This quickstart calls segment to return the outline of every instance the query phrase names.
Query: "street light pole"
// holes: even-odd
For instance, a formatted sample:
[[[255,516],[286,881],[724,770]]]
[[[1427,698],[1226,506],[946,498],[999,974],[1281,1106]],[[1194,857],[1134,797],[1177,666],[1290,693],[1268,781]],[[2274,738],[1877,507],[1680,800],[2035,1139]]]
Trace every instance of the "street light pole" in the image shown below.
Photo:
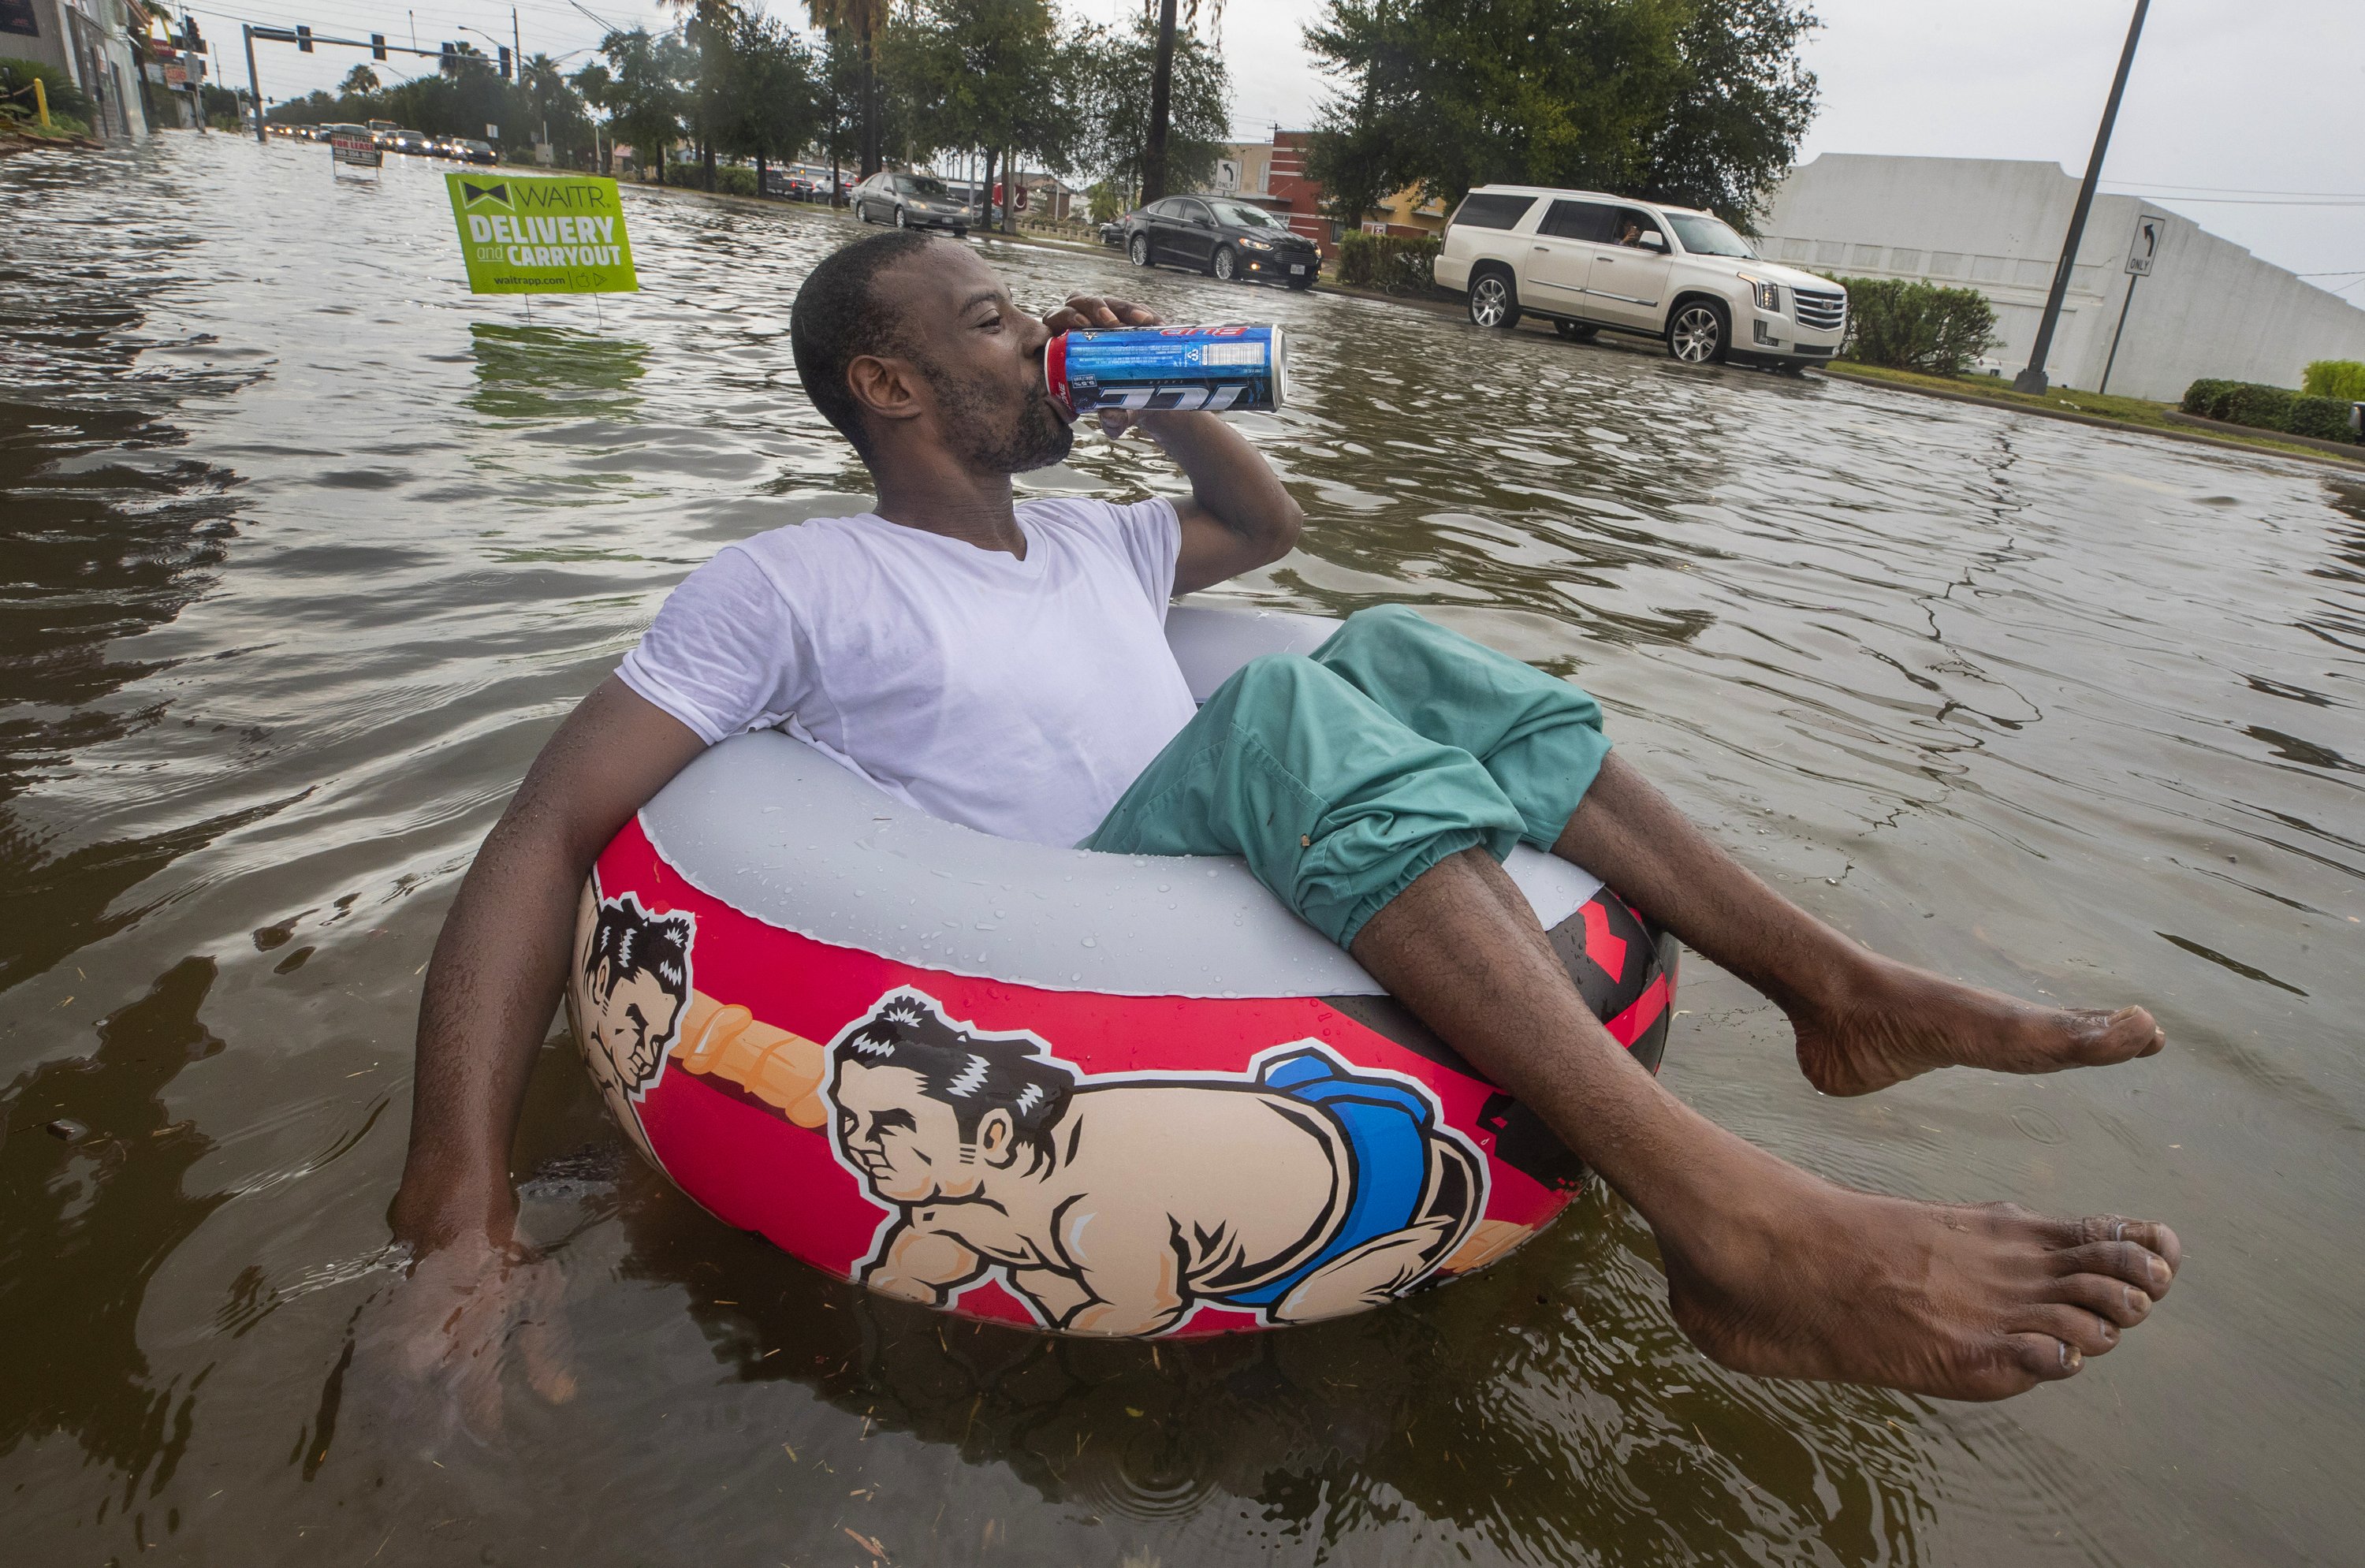
[[[2073,213],[2029,362],[2013,382],[2014,391],[2041,395],[2048,385],[2045,368],[2113,127],[2150,0],[2137,0],[2133,17]]]

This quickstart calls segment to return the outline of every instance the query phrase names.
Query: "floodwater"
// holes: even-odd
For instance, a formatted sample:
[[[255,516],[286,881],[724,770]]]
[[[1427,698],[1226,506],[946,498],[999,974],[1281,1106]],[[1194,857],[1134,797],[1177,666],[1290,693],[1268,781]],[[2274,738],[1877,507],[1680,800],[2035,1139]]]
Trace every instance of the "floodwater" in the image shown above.
[[[1312,516],[1300,551],[1227,596],[1330,612],[1401,599],[1598,691],[1622,745],[1739,855],[1807,905],[1891,954],[2024,994],[2153,1007],[2174,1042],[2155,1060],[2044,1081],[1942,1074],[1862,1102],[1821,1102],[1794,1072],[1777,1015],[1695,960],[1664,1077],[1707,1113],[1818,1172],[1894,1192],[2165,1217],[2190,1258],[2166,1307],[2076,1381],[1992,1407],[1732,1377],[1693,1354],[1665,1318],[1646,1230],[1602,1197],[1492,1273],[1367,1316],[1225,1344],[1063,1343],[870,1302],[709,1219],[632,1160],[555,1035],[518,1148],[526,1226],[560,1260],[577,1396],[550,1406],[514,1374],[502,1434],[432,1445],[389,1419],[355,1342],[388,1286],[383,1215],[402,1160],[419,971],[464,865],[546,733],[631,644],[672,583],[727,539],[856,505],[863,476],[796,390],[784,332],[797,277],[852,226],[826,213],[628,196],[644,293],[532,306],[465,295],[440,178],[398,161],[377,185],[331,180],[325,150],[173,135],[141,153],[0,162],[0,1520],[13,1562],[909,1564],[2351,1562],[2365,1518],[2360,1028],[2365,1004],[2365,486],[2325,469],[1822,383],[1709,371],[1353,300],[1238,290],[1088,256],[985,244],[1024,301],[1123,289],[1181,319],[1268,315],[1296,333],[1298,409],[1246,420]],[[1041,486],[1126,496],[1175,482],[1153,453],[1093,438]]]

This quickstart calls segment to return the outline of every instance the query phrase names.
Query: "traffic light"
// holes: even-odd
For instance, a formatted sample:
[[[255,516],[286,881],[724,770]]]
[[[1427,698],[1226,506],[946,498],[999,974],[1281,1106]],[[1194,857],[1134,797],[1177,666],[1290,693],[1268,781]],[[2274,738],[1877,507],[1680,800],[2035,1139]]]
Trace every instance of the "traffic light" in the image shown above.
[[[372,55],[375,60],[383,61],[387,60],[387,52],[385,36],[380,34],[371,34],[371,46]]]
[[[301,52],[313,52],[313,41],[309,26],[298,25],[296,29],[297,47]]]
[[[510,79],[512,68],[512,51],[509,46],[499,46],[499,67],[501,77],[505,80]]]
[[[440,45],[439,69],[446,74],[456,74],[458,71],[459,50],[456,43],[443,40]]]

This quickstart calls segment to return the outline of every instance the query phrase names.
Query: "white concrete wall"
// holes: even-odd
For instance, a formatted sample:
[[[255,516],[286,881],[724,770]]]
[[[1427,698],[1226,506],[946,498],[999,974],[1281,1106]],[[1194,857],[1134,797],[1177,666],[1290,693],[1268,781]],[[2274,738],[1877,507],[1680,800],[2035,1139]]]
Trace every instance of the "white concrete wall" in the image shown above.
[[[2172,400],[2196,377],[2219,376],[2294,387],[2311,359],[2365,358],[2365,311],[2157,206],[2128,196],[2101,196],[2090,210],[2046,369],[2054,384],[2090,389],[2099,386],[2123,307],[2126,324],[2108,386],[2112,392]],[[1826,153],[1794,170],[1772,197],[1760,221],[1761,250],[1770,257],[1833,274],[1911,278],[1979,288],[1996,307],[2002,343],[1984,363],[2008,377],[2026,365],[2079,182],[2055,163]],[[2159,220],[2162,237],[2153,273],[2137,285],[2130,306],[2125,260],[2142,218]]]

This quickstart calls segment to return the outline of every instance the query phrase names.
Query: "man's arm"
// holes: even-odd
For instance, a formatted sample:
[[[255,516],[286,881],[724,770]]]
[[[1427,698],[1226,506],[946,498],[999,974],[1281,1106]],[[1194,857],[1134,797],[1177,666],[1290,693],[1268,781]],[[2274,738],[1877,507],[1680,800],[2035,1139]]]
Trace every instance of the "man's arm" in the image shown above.
[[[1140,417],[1139,427],[1175,460],[1194,487],[1191,500],[1176,507],[1181,524],[1181,541],[1173,587],[1176,594],[1193,592],[1279,560],[1294,547],[1305,516],[1253,445],[1214,414],[1193,412],[1152,414]]]
[[[516,1204],[507,1166],[532,1065],[561,996],[580,890],[597,856],[631,816],[705,746],[695,734],[611,677],[584,700],[545,745],[465,878],[431,958],[420,1007],[409,1155],[390,1216],[396,1236],[420,1256],[457,1244],[505,1252],[510,1248]]]
[[[1172,591],[1181,594],[1203,588],[1280,559],[1295,546],[1305,515],[1254,446],[1214,414],[1169,412],[1137,416],[1103,415],[1103,426],[1114,435],[1134,423],[1172,456],[1193,485],[1192,498],[1177,507],[1182,536]],[[1158,325],[1160,319],[1144,307],[1121,300],[1078,295],[1045,319],[1053,333],[1080,328]]]
[[[864,1284],[885,1294],[936,1306],[945,1305],[952,1289],[978,1277],[985,1268],[984,1259],[955,1236],[913,1223],[909,1217],[898,1221],[878,1260],[860,1276]]]

